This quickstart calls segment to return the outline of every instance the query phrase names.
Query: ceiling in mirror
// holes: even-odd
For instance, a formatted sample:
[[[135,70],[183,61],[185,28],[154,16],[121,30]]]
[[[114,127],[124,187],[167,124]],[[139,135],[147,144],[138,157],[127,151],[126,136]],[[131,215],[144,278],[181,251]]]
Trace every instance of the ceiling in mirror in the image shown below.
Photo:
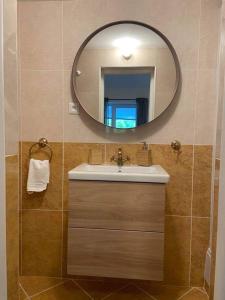
[[[150,122],[159,116],[169,105],[173,99],[179,83],[179,66],[177,56],[170,42],[158,31],[146,25],[135,22],[121,22],[107,25],[91,35],[82,45],[75,59],[72,75],[72,79],[76,97],[86,112],[97,121],[107,126],[111,127],[124,129],[133,128]]]

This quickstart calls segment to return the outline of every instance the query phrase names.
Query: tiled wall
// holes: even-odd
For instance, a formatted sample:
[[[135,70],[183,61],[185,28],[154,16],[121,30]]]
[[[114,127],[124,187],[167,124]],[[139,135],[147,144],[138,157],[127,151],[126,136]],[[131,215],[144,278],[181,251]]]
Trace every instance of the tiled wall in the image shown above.
[[[215,273],[216,259],[217,236],[218,218],[218,208],[219,192],[219,188],[220,160],[216,158],[215,165],[215,173],[213,179],[212,177],[214,185],[213,186],[214,190],[213,201],[213,212],[211,218],[211,254],[212,252],[211,259],[211,265],[210,280],[210,284],[209,286],[206,282],[207,291],[210,297],[210,300],[213,300],[214,294]]]
[[[6,155],[13,155],[18,154],[18,149],[19,131],[18,127],[19,123],[18,104],[18,88],[17,83],[18,79],[17,66],[18,61],[17,58],[17,0],[12,0],[10,1],[4,0],[4,92],[5,124],[5,149]]]
[[[3,26],[4,30],[4,97],[5,119],[5,167],[6,189],[6,228],[7,270],[7,291],[9,300],[18,300],[18,286],[19,264],[19,172],[18,143],[19,139],[18,120],[18,106],[17,83],[17,12],[17,1],[15,0],[10,1],[4,0],[4,22]]]
[[[18,0],[18,14],[20,65],[21,145],[22,196],[21,201],[21,272],[26,275],[61,276],[65,274],[66,252],[67,208],[68,199],[67,190],[67,171],[81,162],[87,161],[89,147],[105,147],[106,161],[118,146],[109,143],[123,143],[123,149],[135,160],[135,153],[139,142],[145,140],[152,145],[153,162],[162,164],[172,176],[167,189],[166,218],[166,243],[165,276],[168,283],[202,286],[203,282],[203,274],[205,253],[209,242],[211,155],[214,136],[216,124],[216,112],[217,94],[216,85],[219,20],[220,9],[219,0],[140,0],[137,7],[137,0],[70,0],[64,1]],[[73,102],[70,83],[71,69],[76,52],[87,35],[106,23],[127,19],[141,21],[155,27],[168,37],[177,52],[180,61],[182,76],[182,86],[181,91],[175,102],[165,114],[153,123],[125,133],[107,129],[93,121],[82,111],[77,115],[68,115],[68,102]],[[48,137],[55,153],[51,164],[52,172],[52,180],[46,192],[29,196],[25,191],[29,146],[36,141],[41,137]],[[184,145],[182,154],[177,158],[168,145],[176,137]]]
[[[222,127],[223,117],[224,96],[225,60],[225,48],[224,44],[225,32],[225,0],[222,1],[222,9],[220,17],[221,21],[220,34],[219,57],[218,80],[218,98],[217,115],[216,138],[214,142],[213,149],[214,147],[212,163],[213,167],[212,185],[213,189],[211,205],[211,218],[210,222],[211,226],[210,231],[210,238],[211,260],[211,265],[210,284],[205,283],[210,299],[213,299],[214,295],[215,268],[216,260],[217,233],[218,219],[218,210],[219,194],[220,172],[221,146]]]
[[[201,146],[183,145],[182,152],[179,156],[174,153],[169,145],[161,145],[151,144],[153,163],[162,165],[171,175],[171,179],[167,187],[166,198],[166,217],[165,276],[165,281],[171,284],[182,285],[203,286],[203,280],[204,260],[209,241],[210,191],[212,146]],[[111,155],[121,146],[126,154],[131,157],[131,163],[135,163],[136,152],[142,146],[138,144],[94,144],[72,143],[51,143],[54,154],[51,166],[51,181],[46,192],[27,195],[26,187],[28,160],[28,152],[32,142],[22,142],[22,196],[20,205],[22,218],[21,237],[21,273],[25,275],[66,276],[67,217],[68,209],[68,188],[67,171],[83,162],[87,162],[89,150],[100,146],[105,152],[105,161],[109,162]],[[45,154],[41,152],[34,157],[44,158]]]
[[[175,138],[180,139],[183,144],[212,144],[215,130],[216,112],[216,81],[219,17],[220,9],[218,0],[156,0],[140,0],[137,5],[137,0],[86,0],[46,1],[18,0],[19,23],[20,77],[21,87],[20,91],[21,113],[21,140],[35,141],[45,135],[50,141],[59,142],[63,140],[67,142],[103,143],[114,142],[138,142],[146,140],[150,143],[168,144]],[[68,102],[72,101],[70,82],[71,71],[76,52],[86,37],[100,26],[113,21],[127,19],[142,21],[160,30],[172,43],[179,57],[182,75],[182,89],[178,98],[166,113],[152,124],[123,134],[116,133],[112,130],[106,130],[104,126],[98,125],[83,112],[78,115],[68,115]]]
[[[7,156],[5,160],[6,172],[6,214],[7,252],[7,268],[8,300],[18,300],[18,286],[19,264],[19,209],[18,205],[19,185],[19,163],[17,154],[12,156]]]

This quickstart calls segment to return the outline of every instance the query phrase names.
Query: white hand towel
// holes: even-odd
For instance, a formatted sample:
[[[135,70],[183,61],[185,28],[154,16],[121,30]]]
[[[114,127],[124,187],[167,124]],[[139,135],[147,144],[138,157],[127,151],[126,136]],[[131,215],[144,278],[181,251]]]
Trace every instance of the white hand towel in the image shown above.
[[[37,192],[41,192],[46,190],[48,182],[49,184],[50,171],[49,160],[40,160],[30,159],[29,168],[28,178],[27,183],[27,189],[28,193]]]

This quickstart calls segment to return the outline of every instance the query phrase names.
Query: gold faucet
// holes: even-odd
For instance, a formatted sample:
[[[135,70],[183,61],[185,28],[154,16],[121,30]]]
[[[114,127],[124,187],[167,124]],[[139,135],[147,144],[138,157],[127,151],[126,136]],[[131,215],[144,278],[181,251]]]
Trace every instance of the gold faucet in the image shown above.
[[[113,155],[111,158],[111,161],[113,161],[117,163],[118,167],[122,167],[124,163],[125,162],[130,160],[130,159],[127,155],[125,156],[123,155],[122,148],[118,148],[118,152],[117,155]]]

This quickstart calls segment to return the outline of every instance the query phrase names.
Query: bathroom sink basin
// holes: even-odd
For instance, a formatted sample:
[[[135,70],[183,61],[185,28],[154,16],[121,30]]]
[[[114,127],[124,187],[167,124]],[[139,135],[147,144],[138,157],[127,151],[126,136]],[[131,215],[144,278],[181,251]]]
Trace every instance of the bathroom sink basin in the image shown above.
[[[80,165],[68,172],[68,178],[71,180],[90,180],[111,181],[142,182],[163,183],[168,183],[170,176],[160,165],[153,165],[149,167],[144,167],[135,165],[125,166],[120,167],[113,165],[90,165],[85,163]]]

